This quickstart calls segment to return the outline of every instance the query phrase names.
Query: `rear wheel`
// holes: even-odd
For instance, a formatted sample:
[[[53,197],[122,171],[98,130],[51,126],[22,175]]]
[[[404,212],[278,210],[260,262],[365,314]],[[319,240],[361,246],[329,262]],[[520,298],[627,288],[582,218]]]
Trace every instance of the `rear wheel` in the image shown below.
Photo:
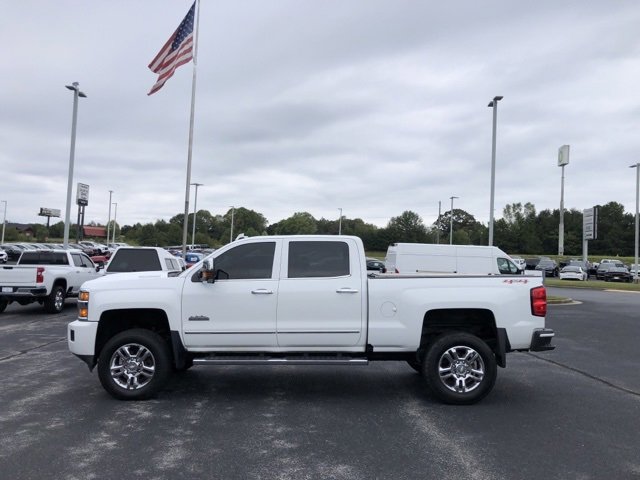
[[[126,400],[141,400],[150,398],[154,395],[164,386],[172,369],[170,352],[167,343],[157,333],[142,329],[132,329],[117,334],[107,342],[102,351],[98,360],[98,372],[101,383],[107,392],[117,399]]]
[[[437,338],[427,351],[423,363],[423,374],[434,395],[444,403],[461,405],[476,403],[487,395],[492,389],[495,383],[497,372],[496,360],[492,351],[484,341],[472,334],[458,332],[444,334]]]
[[[64,288],[60,285],[55,285],[50,293],[46,298],[44,302],[44,309],[49,313],[59,313],[63,311],[65,300],[65,292]]]

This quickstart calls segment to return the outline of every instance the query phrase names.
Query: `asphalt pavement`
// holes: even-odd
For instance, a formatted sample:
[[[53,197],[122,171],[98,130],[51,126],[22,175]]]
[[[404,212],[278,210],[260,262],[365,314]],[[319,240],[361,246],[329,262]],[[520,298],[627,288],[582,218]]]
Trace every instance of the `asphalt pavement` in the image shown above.
[[[509,354],[492,393],[478,405],[459,407],[439,404],[429,393],[419,375],[403,362],[377,362],[365,367],[254,366],[197,367],[176,376],[156,399],[143,402],[123,402],[112,399],[101,387],[96,374],[66,350],[66,324],[75,318],[75,302],[71,299],[62,315],[45,314],[39,306],[10,306],[0,317],[0,477],[14,480],[40,478],[73,479],[143,478],[148,479],[466,479],[640,479],[640,379],[637,343],[640,338],[640,294],[550,289],[552,294],[571,296],[582,304],[549,306],[548,325],[556,330],[558,348],[550,352]]]

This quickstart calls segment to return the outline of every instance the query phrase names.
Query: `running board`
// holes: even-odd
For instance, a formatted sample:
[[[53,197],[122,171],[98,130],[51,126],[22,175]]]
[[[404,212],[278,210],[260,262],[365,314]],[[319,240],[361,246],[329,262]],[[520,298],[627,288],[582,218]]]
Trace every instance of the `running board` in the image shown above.
[[[249,356],[211,356],[196,358],[193,361],[194,365],[368,365],[369,361],[365,358],[343,357],[309,357],[305,356],[283,357]]]

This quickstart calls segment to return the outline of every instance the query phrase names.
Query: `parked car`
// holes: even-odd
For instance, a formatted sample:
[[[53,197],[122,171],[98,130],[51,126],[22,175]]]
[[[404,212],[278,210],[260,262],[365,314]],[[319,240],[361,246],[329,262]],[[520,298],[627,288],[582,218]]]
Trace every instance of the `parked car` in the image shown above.
[[[526,261],[526,260],[520,257],[514,257],[512,256],[511,258],[521,272],[525,270],[527,266]]]
[[[384,273],[386,272],[386,268],[384,262],[380,260],[373,258],[366,258],[367,271],[370,272],[379,272]]]
[[[188,252],[185,254],[184,261],[186,265],[186,268],[188,268],[202,260],[204,257],[204,255],[200,253],[196,252]]]
[[[2,249],[7,253],[9,262],[10,261],[17,261],[24,250],[24,249],[17,245],[13,244],[3,244]]]
[[[573,259],[568,262],[567,266],[571,266],[580,267],[587,275],[587,279],[588,277],[591,269],[591,265],[588,261],[578,260]]]
[[[630,273],[633,276],[631,277],[640,276],[640,268],[639,270],[640,265],[636,264],[631,264]]]
[[[540,260],[539,258],[529,258],[525,259],[526,269],[527,270],[535,270]]]
[[[614,263],[614,266],[608,269],[604,274],[604,280],[608,282],[610,281],[631,282],[633,278],[629,271],[626,267],[622,266],[616,266]]]
[[[601,262],[598,267],[596,271],[596,278],[599,280],[604,280],[605,278],[606,272],[610,269],[616,267],[616,266],[617,265],[612,262]]]
[[[536,265],[535,270],[544,271],[545,276],[552,277],[557,277],[559,274],[559,268],[555,260],[548,259],[543,259]]]
[[[587,272],[579,266],[573,266],[569,265],[562,268],[559,274],[560,280],[571,280],[586,281],[588,276]]]

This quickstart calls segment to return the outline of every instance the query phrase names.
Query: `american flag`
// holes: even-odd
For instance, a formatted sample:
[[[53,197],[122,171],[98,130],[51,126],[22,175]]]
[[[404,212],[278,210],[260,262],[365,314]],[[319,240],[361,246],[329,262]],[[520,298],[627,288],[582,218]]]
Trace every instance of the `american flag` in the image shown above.
[[[193,57],[193,48],[194,42],[193,37],[195,10],[195,0],[194,3],[177,29],[148,66],[150,70],[159,75],[157,81],[153,86],[148,94],[148,96],[158,91],[173,74],[177,68],[189,62]]]

